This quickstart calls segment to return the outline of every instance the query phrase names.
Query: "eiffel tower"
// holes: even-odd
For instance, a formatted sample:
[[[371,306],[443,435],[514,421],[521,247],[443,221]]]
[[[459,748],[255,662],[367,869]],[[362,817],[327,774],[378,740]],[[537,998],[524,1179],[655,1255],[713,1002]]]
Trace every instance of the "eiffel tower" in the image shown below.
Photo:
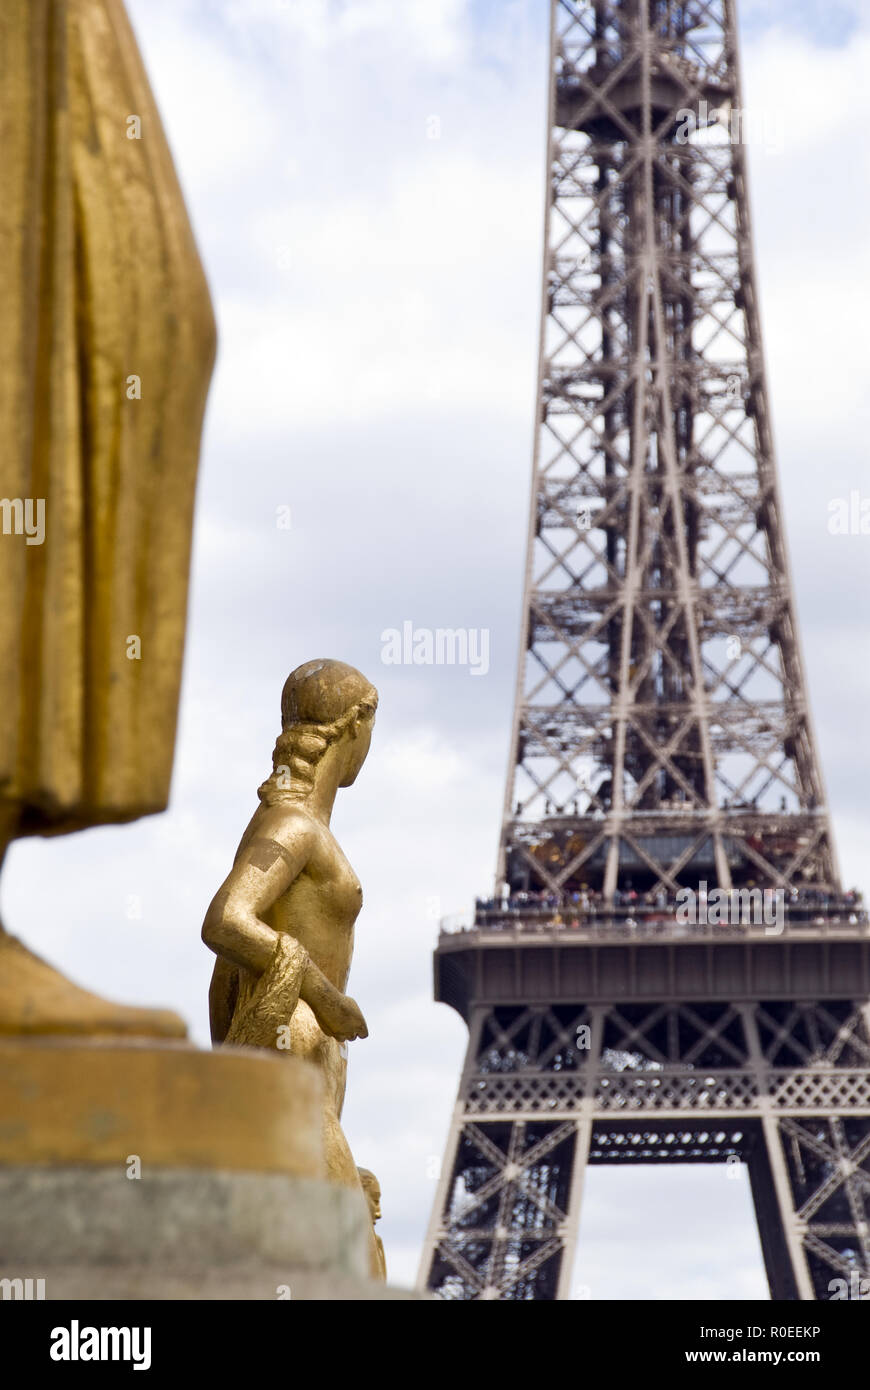
[[[870,997],[870,935],[859,895],[842,892],[808,703],[782,522],[759,317],[741,95],[736,6],[733,0],[552,0],[545,251],[537,427],[519,676],[496,889],[462,925],[443,923],[436,954],[436,993],[469,1023],[469,1044],[421,1267],[420,1284],[445,1299],[553,1300],[571,1298],[584,1173],[589,1164],[746,1163],[772,1299],[826,1299],[870,1292]]]

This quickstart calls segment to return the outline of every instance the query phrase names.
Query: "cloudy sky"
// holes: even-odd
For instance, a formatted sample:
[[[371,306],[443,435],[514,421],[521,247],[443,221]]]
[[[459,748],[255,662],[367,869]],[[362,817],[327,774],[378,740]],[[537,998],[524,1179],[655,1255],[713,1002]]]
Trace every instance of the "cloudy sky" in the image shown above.
[[[380,687],[381,703],[370,760],[354,789],[340,794],[333,825],[366,890],[350,987],[369,1020],[370,1039],[352,1045],[345,1127],[357,1161],[377,1171],[384,1189],[382,1232],[393,1282],[414,1280],[466,1040],[462,1020],[430,997],[437,914],[463,910],[492,880],[505,771],[521,594],[538,328],[548,5],[538,0],[127,0],[176,158],[215,298],[221,340],[201,463],[185,676],[170,810],[133,826],[14,845],[3,881],[4,922],[89,988],[123,1000],[174,1005],[207,1046],[207,990],[212,960],[198,938],[204,910],[227,871],[271,759],[282,682],[293,667],[318,655],[355,663]],[[811,693],[845,879],[867,888],[870,537],[829,535],[828,503],[855,490],[869,497],[870,376],[866,343],[870,248],[870,9],[863,0],[741,0],[746,105],[762,113],[750,157],[762,302],[786,516]],[[718,1168],[590,1172],[576,1279],[595,1299],[767,1297],[747,1185]],[[381,632],[409,620],[417,626],[479,628],[491,631],[490,672],[382,664]],[[291,529],[275,524],[289,506]]]

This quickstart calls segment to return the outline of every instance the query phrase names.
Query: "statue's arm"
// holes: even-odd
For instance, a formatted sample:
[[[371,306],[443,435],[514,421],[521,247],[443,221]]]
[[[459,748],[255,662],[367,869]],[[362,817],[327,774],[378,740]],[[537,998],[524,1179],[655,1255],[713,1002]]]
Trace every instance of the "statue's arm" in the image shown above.
[[[238,854],[232,869],[210,905],[202,929],[202,939],[209,948],[224,959],[260,975],[270,966],[279,936],[263,919],[264,914],[291,885],[305,867],[311,850],[311,830],[301,824],[283,836],[281,843],[265,837],[251,839]]]

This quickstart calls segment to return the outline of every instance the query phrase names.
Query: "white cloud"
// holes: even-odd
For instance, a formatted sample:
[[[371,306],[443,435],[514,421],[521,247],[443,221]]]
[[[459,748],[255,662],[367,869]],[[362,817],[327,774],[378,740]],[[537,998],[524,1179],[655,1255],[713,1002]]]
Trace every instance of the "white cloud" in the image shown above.
[[[238,31],[247,31],[254,25],[267,26],[275,39],[282,34],[295,43],[301,41],[315,50],[341,50],[359,40],[372,37],[404,49],[408,62],[443,65],[461,60],[464,55],[468,7],[464,0],[403,0],[400,6],[392,0],[224,0],[220,7],[228,25]]]

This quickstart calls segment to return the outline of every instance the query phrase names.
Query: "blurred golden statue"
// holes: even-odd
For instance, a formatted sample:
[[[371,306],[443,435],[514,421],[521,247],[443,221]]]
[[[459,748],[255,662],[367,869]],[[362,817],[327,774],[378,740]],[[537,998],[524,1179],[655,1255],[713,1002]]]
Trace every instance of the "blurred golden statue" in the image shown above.
[[[375,1175],[369,1170],[364,1168],[358,1170],[363,1189],[368,1205],[374,1231],[374,1226],[381,1218],[381,1190],[379,1182]],[[380,1236],[374,1232],[375,1247],[375,1257],[372,1263],[372,1277],[385,1282],[387,1277],[385,1255],[383,1242]]]
[[[369,750],[378,698],[376,690],[356,669],[335,660],[316,660],[299,667],[287,678],[281,700],[282,730],[274,750],[272,776],[258,789],[260,803],[242,838],[232,869],[210,906],[202,930],[203,940],[217,955],[209,997],[212,1038],[216,1042],[284,1050],[315,1063],[324,1079],[324,1139],[328,1174],[333,1181],[359,1188],[359,1176],[340,1124],[346,1081],[346,1042],[368,1034],[360,1008],[345,992],[353,951],[354,925],[362,903],[362,887],[329,828],[337,789],[354,783]]]
[[[193,506],[201,427],[215,350],[215,329],[209,294],[160,119],[121,0],[4,0],[0,22],[0,121],[3,155],[3,197],[0,201],[0,287],[5,329],[0,337],[0,548],[0,859],[12,838],[129,821],[166,808],[171,774],[185,626]],[[184,1023],[171,1013],[116,1007],[79,990],[4,932],[0,937],[0,1032],[184,1034]]]

